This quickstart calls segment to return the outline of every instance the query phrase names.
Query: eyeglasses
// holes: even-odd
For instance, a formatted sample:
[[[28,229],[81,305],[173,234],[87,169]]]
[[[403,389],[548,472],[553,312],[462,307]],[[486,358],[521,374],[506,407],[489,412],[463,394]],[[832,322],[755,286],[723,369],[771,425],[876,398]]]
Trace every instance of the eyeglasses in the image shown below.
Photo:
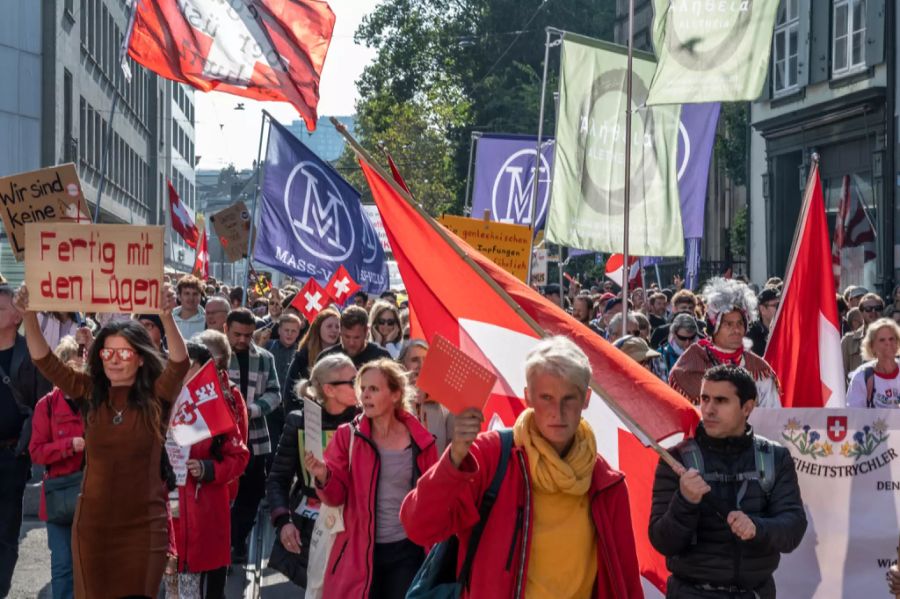
[[[350,379],[346,380],[342,380],[327,382],[323,384],[327,384],[336,386],[343,385],[348,385],[353,386],[355,383],[355,379]]]
[[[675,335],[679,340],[684,341],[686,342],[691,341],[696,337],[694,336],[683,336],[676,333],[676,335]]]
[[[860,306],[860,311],[868,313],[879,311],[883,311],[884,307],[883,305],[868,305],[866,306]]]
[[[389,319],[385,320],[383,319],[379,319],[375,321],[377,326],[396,326],[399,322],[395,319]]]
[[[116,349],[110,348],[104,348],[99,351],[100,356],[103,361],[110,361],[114,355],[117,355],[121,361],[127,362],[133,360],[136,354],[134,350],[127,348],[120,348]]]

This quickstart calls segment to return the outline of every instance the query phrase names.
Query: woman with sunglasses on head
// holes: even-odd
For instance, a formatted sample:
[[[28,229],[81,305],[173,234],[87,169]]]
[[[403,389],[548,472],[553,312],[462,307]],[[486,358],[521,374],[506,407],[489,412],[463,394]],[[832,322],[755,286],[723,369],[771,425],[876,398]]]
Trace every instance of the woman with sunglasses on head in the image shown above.
[[[296,410],[288,413],[271,470],[266,481],[266,494],[271,512],[271,520],[277,534],[278,542],[289,552],[297,555],[293,566],[278,564],[278,568],[297,585],[306,588],[310,540],[320,506],[311,475],[305,468],[301,453],[305,445],[303,410]],[[326,448],[339,425],[351,422],[360,411],[355,387],[356,369],[351,359],[342,353],[325,357],[316,363],[308,379],[296,384],[297,397],[308,398],[322,406],[322,446]]]
[[[403,346],[403,332],[400,321],[399,309],[394,305],[384,301],[377,301],[370,312],[369,332],[371,341],[379,345],[388,351],[393,359],[397,359]]]
[[[231,430],[191,446],[186,466],[188,473],[185,483],[169,494],[175,533],[178,560],[177,574],[166,575],[166,599],[225,599],[226,569],[231,562],[230,555],[231,536],[230,519],[230,484],[239,478],[249,461],[249,452],[239,431],[238,418],[239,404],[229,386],[222,385],[223,396],[236,425]],[[191,366],[184,378],[185,383],[212,359],[220,372],[220,360],[215,360],[213,353],[201,340],[199,334],[186,344]]]
[[[287,375],[283,377],[282,396],[283,409],[286,414],[302,407],[302,398],[297,395],[296,391],[298,382],[310,378],[310,368],[317,360],[322,351],[337,344],[340,339],[340,314],[334,308],[327,308],[318,314],[308,328],[300,343],[288,370]],[[279,373],[280,381],[283,373]]]
[[[166,490],[159,474],[166,424],[163,413],[179,394],[189,363],[185,344],[172,316],[176,301],[174,291],[167,284],[160,295],[161,319],[169,344],[169,361],[164,365],[146,330],[136,321],[112,321],[101,328],[89,352],[86,373],[63,363],[53,354],[41,333],[36,313],[28,308],[28,290],[23,284],[16,296],[15,307],[24,314],[25,335],[31,358],[43,375],[69,397],[79,399],[86,424],[86,468],[73,527],[72,543],[76,599],[112,599],[156,597],[165,566],[168,543]]]
[[[406,381],[406,374],[401,365],[386,357],[363,365],[357,377],[357,389],[363,412],[350,423],[340,426],[325,451],[324,463],[307,451],[304,455],[305,467],[314,477],[318,495],[326,505],[342,506],[345,530],[336,536],[325,573],[322,599],[403,599],[425,556],[423,548],[410,541],[399,519],[400,506],[404,498],[413,489],[421,475],[438,461],[434,438],[408,410],[412,392]]]

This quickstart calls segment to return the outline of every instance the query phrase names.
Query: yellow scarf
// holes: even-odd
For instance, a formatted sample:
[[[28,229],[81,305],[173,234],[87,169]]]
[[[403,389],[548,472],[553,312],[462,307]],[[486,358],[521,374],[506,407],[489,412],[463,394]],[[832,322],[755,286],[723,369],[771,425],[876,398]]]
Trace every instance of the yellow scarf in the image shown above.
[[[596,443],[594,433],[586,421],[582,419],[576,432],[574,443],[565,457],[560,457],[554,448],[540,434],[534,421],[534,410],[530,408],[521,413],[514,426],[514,438],[516,446],[523,448],[528,458],[533,487],[537,490],[546,493],[564,493],[572,495],[584,495],[589,490],[597,457]]]

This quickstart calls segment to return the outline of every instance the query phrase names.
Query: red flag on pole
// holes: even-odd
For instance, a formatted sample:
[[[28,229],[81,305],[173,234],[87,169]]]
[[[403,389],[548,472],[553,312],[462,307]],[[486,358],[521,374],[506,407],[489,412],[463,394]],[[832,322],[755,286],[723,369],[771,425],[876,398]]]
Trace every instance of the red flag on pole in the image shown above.
[[[387,158],[392,175],[395,181],[402,187],[404,191],[411,195],[411,192],[405,181],[399,171],[399,170],[390,153],[385,150],[385,154]]]
[[[840,323],[837,310],[834,279],[826,274],[831,271],[832,262],[822,189],[818,171],[818,162],[814,161],[808,180],[788,265],[780,305],[773,321],[765,358],[777,374],[782,386],[782,402],[785,407],[840,407],[845,405],[845,387],[841,348]]]
[[[330,297],[327,291],[317,282],[315,278],[310,277],[304,287],[300,289],[291,303],[291,305],[301,313],[307,321],[311,323],[319,313],[327,307],[329,302]]]
[[[850,175],[845,175],[842,184],[842,192],[835,227],[834,239],[832,246],[832,260],[836,287],[840,289],[852,285],[865,285],[865,264],[876,259],[876,235],[875,228],[867,213],[858,189],[853,193]]]
[[[349,273],[342,264],[332,276],[325,288],[328,294],[339,306],[343,306],[349,298],[353,296],[360,288],[360,285],[351,277]]]
[[[185,207],[180,198],[171,181],[167,180],[172,228],[181,236],[189,247],[196,249],[199,236],[199,231]]]
[[[174,406],[170,422],[170,430],[176,443],[181,446],[190,446],[236,427],[231,411],[225,400],[214,363],[210,360],[185,384]]]
[[[202,232],[200,236],[199,241],[196,246],[196,253],[194,265],[191,273],[202,280],[208,279],[209,275],[209,267],[208,238],[204,219],[201,214],[198,218],[198,227]]]
[[[619,287],[623,287],[624,275],[624,258],[623,254],[618,253],[610,255],[605,266],[605,271],[606,277],[616,283]],[[639,257],[629,257],[629,289],[633,289],[637,287],[643,287],[641,272],[641,266]]]
[[[298,111],[311,132],[316,126],[320,76],[334,27],[335,17],[325,0],[244,0],[224,3],[219,0],[139,0],[128,55],[146,68],[166,78],[190,85],[202,91],[220,91],[258,100],[290,102]]]
[[[643,446],[624,424],[626,418],[638,423],[646,434],[655,439],[692,432],[699,418],[695,409],[675,391],[590,330],[495,264],[410,204],[379,174],[361,162],[409,294],[411,309],[416,313],[426,340],[440,334],[499,377],[485,408],[486,419],[495,424],[511,425],[523,406],[525,380],[524,365],[526,355],[542,335],[566,335],[588,354],[594,374],[594,385],[605,398],[615,401],[616,409],[595,397],[585,415],[596,432],[599,452],[613,467],[625,471],[629,482],[632,522],[643,576],[662,590],[668,575],[663,558],[650,545],[647,531],[652,485],[658,456]]]

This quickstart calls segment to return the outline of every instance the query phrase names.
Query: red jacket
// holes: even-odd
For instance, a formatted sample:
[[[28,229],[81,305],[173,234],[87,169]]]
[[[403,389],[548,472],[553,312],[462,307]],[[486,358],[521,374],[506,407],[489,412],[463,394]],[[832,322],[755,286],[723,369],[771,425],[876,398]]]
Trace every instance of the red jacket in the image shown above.
[[[231,533],[230,528],[230,485],[241,476],[249,460],[249,451],[235,428],[225,435],[225,440],[221,445],[222,461],[215,460],[211,452],[213,438],[192,445],[189,458],[203,461],[204,472],[199,480],[188,473],[186,484],[178,488],[179,518],[172,518],[175,530],[179,572],[199,573],[220,568],[230,564]]]
[[[478,521],[480,499],[489,486],[498,466],[501,450],[499,433],[490,432],[479,435],[459,469],[451,464],[448,448],[437,464],[422,476],[414,490],[405,498],[401,510],[401,520],[411,541],[424,546],[435,544],[457,534],[461,547],[466,547],[473,527]],[[521,448],[513,447],[506,473],[474,558],[469,591],[463,597],[490,597],[496,599],[524,598],[533,522],[533,503],[527,456]],[[622,474],[611,468],[599,455],[589,491],[593,521],[597,530],[598,577],[595,597],[599,599],[634,599],[643,597],[626,485]],[[461,549],[457,566],[458,571],[464,562],[465,551]]]
[[[81,469],[84,459],[84,452],[74,452],[72,442],[73,438],[84,436],[84,425],[80,415],[72,410],[66,401],[62,391],[54,387],[52,391],[38,401],[35,408],[32,421],[32,435],[29,445],[29,449],[32,461],[46,467],[44,479],[59,477],[74,473]],[[45,522],[47,518],[45,498],[42,485],[39,510],[39,518]]]
[[[327,505],[344,506],[345,531],[336,536],[328,562],[323,585],[323,599],[365,598],[369,596],[371,584],[375,531],[375,500],[380,464],[379,454],[371,436],[371,420],[361,415],[352,422],[340,425],[323,455],[329,471],[329,478],[324,487],[317,490],[320,499]],[[433,436],[410,414],[404,411],[398,413],[398,418],[408,429],[412,442],[417,475],[426,471],[438,461]],[[348,453],[351,430],[355,436],[353,447],[352,464],[348,469]]]
[[[246,402],[242,395],[238,386],[231,383],[227,375],[227,371],[219,371],[220,375],[220,381],[223,387],[227,385],[235,402],[235,406],[233,414],[235,418],[240,438],[244,445],[248,445],[248,418]],[[239,486],[239,476],[229,483],[229,497],[231,503],[237,498]]]

